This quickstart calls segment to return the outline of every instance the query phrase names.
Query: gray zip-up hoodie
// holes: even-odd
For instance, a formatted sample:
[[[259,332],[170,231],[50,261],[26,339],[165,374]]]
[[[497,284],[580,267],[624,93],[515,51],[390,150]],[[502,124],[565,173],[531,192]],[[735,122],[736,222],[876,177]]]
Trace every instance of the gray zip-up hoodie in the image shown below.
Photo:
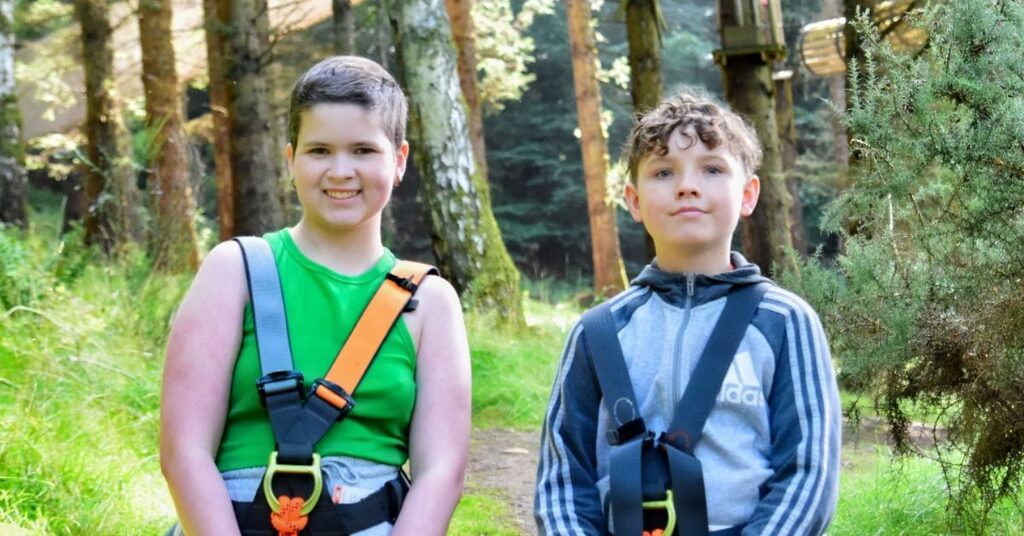
[[[818,316],[808,304],[795,295],[772,284],[766,294],[742,340],[695,450],[704,472],[710,531],[743,525],[743,534],[822,534],[833,516],[837,499],[841,419],[837,388],[828,347]],[[653,265],[646,267],[627,290],[612,299],[612,312],[641,415],[650,431],[665,431],[732,287],[764,281],[757,266],[732,253],[733,271],[715,276],[667,273]],[[606,534],[604,501],[608,488],[608,444],[605,437],[611,423],[582,338],[582,326],[578,323],[571,331],[558,370],[543,429],[535,499],[535,516],[541,534]]]

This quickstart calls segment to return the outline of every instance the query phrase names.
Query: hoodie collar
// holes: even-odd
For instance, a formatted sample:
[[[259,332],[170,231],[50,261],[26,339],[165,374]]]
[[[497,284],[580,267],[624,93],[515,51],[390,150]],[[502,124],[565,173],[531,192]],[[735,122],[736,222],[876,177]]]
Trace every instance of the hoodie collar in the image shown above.
[[[748,261],[739,253],[733,251],[729,257],[734,270],[714,275],[672,272],[664,271],[657,267],[657,259],[643,269],[639,275],[630,284],[634,286],[648,286],[667,303],[680,307],[685,307],[688,297],[691,297],[690,306],[697,306],[723,297],[735,286],[741,286],[770,280],[762,276],[758,266]],[[691,278],[693,282],[693,296],[688,295],[688,282]]]

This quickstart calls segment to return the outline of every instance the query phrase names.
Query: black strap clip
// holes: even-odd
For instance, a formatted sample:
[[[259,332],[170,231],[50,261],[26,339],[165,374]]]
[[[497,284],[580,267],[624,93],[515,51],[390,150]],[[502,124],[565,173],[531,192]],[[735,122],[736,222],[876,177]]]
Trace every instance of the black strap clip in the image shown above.
[[[257,387],[259,394],[261,405],[267,407],[266,396],[295,391],[301,393],[303,390],[303,376],[300,372],[293,370],[281,370],[272,372],[261,377],[257,381]]]
[[[390,280],[396,284],[400,287],[411,293],[415,293],[418,287],[418,285],[410,278],[404,278],[397,275],[389,271],[386,275],[386,279]]]
[[[618,429],[607,431],[607,439],[610,445],[619,445],[627,442],[640,435],[644,434],[647,430],[643,419],[639,417],[621,425]]]

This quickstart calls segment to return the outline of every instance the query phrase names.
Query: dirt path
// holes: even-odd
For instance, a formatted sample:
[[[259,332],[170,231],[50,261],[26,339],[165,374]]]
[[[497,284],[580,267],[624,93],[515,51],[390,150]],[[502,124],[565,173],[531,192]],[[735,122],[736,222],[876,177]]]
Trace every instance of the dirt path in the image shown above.
[[[473,431],[467,482],[467,493],[483,493],[497,497],[510,505],[523,535],[536,534],[532,514],[532,501],[539,446],[539,431],[526,432],[501,429],[490,429]],[[859,428],[854,430],[844,425],[843,440],[844,445],[843,462],[844,470],[852,468],[856,454],[873,452],[876,445],[887,441],[885,425],[877,418],[869,417],[862,419]],[[919,447],[927,448],[934,444],[931,429],[920,425],[911,425],[911,436]]]

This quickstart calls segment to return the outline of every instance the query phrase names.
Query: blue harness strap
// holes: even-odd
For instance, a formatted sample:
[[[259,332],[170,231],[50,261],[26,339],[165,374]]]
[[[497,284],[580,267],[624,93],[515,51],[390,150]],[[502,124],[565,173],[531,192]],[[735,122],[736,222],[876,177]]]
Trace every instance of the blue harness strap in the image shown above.
[[[261,368],[264,374],[292,370],[293,366],[282,292],[274,256],[267,241],[258,237],[245,236],[234,238],[242,250],[254,319],[256,339]]]
[[[639,411],[632,385],[617,334],[618,330],[608,302],[584,313],[582,320],[587,351],[599,383],[606,408],[618,428],[607,433],[611,447],[609,469],[609,500],[614,518],[615,533],[621,536],[641,535],[644,527],[642,501],[662,499],[667,489],[672,489],[673,503],[678,518],[677,533],[683,536],[703,536],[709,533],[705,490],[701,464],[693,454],[708,416],[714,405],[722,383],[747,328],[768,287],[766,282],[741,287],[731,293],[683,394],[677,405],[670,429],[658,436],[647,430]],[[657,489],[658,497],[648,497],[644,489]],[[653,476],[657,481],[655,486],[645,481]]]

